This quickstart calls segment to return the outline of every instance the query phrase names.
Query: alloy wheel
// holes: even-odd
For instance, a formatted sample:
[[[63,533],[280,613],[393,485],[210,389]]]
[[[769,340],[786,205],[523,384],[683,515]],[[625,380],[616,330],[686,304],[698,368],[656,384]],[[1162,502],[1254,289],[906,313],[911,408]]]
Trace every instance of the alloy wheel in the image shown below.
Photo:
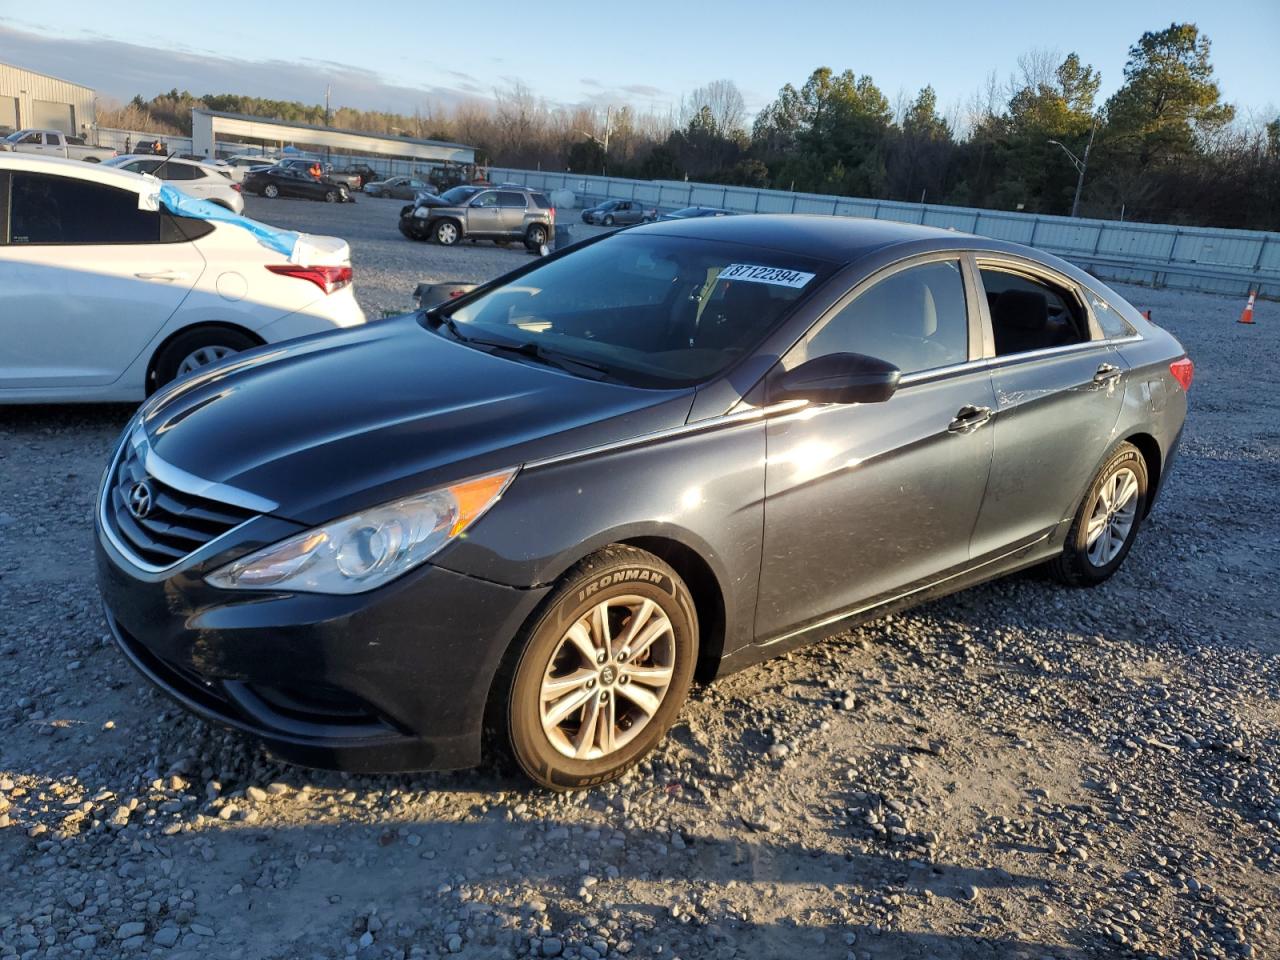
[[[1138,478],[1133,470],[1126,467],[1118,470],[1102,484],[1089,519],[1086,532],[1086,548],[1089,561],[1096,567],[1105,567],[1120,553],[1132,530],[1137,512],[1139,488]]]
[[[219,345],[211,345],[201,347],[193,351],[183,358],[178,367],[177,376],[182,377],[190,374],[203,367],[236,353],[237,351],[230,347]]]
[[[608,598],[590,609],[567,629],[554,651],[541,683],[539,707],[543,731],[554,748],[565,757],[580,760],[597,760],[623,749],[645,728],[658,711],[674,678],[676,646],[671,620],[657,603],[644,597],[627,595]]]

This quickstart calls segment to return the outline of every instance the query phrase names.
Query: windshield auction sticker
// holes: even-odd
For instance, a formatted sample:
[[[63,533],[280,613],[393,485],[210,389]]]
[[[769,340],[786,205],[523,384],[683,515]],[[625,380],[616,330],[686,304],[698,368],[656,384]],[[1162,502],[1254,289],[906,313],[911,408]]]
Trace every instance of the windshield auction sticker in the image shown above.
[[[810,273],[782,268],[748,264],[736,263],[727,265],[720,273],[718,279],[728,281],[741,281],[763,283],[794,288],[803,288],[815,275]]]

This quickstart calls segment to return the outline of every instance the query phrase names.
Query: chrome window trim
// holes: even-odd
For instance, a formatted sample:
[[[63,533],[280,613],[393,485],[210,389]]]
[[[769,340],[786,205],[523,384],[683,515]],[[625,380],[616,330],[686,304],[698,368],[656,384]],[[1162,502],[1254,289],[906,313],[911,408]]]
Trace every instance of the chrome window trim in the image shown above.
[[[825,327],[839,317],[841,313],[871,288],[899,273],[932,263],[955,262],[960,272],[966,311],[966,353],[971,362],[975,359],[973,337],[974,322],[972,314],[978,298],[965,269],[966,251],[949,249],[913,254],[883,266],[861,280],[837,299],[825,313],[812,323],[780,360],[775,369],[792,370],[792,364],[810,359],[807,346]],[[940,367],[925,371],[916,371],[903,377],[945,369]],[[796,353],[803,354],[803,360],[796,361]]]

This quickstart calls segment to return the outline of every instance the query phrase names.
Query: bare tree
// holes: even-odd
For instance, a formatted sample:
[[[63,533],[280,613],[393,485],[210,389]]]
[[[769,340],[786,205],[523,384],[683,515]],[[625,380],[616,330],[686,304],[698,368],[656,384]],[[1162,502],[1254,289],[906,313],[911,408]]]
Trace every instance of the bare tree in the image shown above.
[[[744,129],[746,113],[745,102],[739,89],[732,80],[722,79],[697,88],[681,100],[679,112],[679,127],[685,127],[706,108],[710,111],[716,130],[724,136],[729,136]]]

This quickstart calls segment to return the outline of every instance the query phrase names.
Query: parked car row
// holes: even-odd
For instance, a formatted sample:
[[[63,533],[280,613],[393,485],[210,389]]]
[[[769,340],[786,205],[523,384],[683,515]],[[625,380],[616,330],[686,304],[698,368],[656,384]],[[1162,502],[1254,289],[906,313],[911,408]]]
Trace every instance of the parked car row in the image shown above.
[[[353,296],[349,245],[338,237],[298,236],[227,215],[216,219],[177,213],[163,202],[164,190],[187,190],[201,181],[181,180],[165,187],[158,178],[128,169],[134,157],[117,166],[5,153],[0,159],[0,237],[0,307],[5,347],[0,352],[0,402],[137,401],[170,381],[243,350],[312,333],[357,325],[365,319]]]
[[[352,198],[347,185],[324,176],[317,178],[311,171],[311,167],[304,161],[285,161],[273,166],[262,168],[252,168],[244,176],[243,189],[266,198],[290,197],[317,200],[330,203],[351,202]]]
[[[223,169],[214,165],[184,159],[158,157],[151,155],[125,155],[106,160],[104,165],[140,174],[149,174],[162,180],[180,185],[183,191],[193,196],[206,199],[238,214],[243,212],[244,203],[241,184],[234,182]]]

